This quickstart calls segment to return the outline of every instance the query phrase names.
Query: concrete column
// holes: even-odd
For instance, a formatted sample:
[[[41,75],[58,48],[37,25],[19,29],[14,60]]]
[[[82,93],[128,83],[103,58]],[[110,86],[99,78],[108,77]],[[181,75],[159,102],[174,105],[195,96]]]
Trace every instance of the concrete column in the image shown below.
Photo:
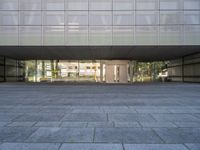
[[[129,64],[130,72],[130,76],[129,74],[130,78],[130,82],[133,83],[133,61],[130,61]]]
[[[35,60],[35,72],[34,70],[35,76],[35,82],[37,82],[37,60]]]
[[[4,82],[6,82],[6,57],[4,57]]]
[[[138,70],[138,65],[137,61],[134,61],[134,69],[133,70],[134,82],[137,82],[137,78]]]
[[[119,83],[127,83],[128,81],[128,72],[127,65],[120,65],[120,69],[119,74],[120,72],[119,79]]]
[[[110,64],[106,64],[106,83],[115,83],[114,80],[114,65]]]
[[[58,77],[60,73],[58,73],[58,66],[59,60],[56,60],[55,63],[55,70],[56,70],[55,74],[55,78],[59,78]]]
[[[76,76],[76,80],[79,81],[80,79],[80,61],[78,60],[77,72]]]
[[[183,56],[182,58],[182,82],[185,82],[185,69],[184,71],[185,67],[184,69],[185,65],[185,61]]]
[[[100,82],[103,82],[103,61],[100,61]]]
[[[42,78],[45,78],[45,61],[42,61]]]

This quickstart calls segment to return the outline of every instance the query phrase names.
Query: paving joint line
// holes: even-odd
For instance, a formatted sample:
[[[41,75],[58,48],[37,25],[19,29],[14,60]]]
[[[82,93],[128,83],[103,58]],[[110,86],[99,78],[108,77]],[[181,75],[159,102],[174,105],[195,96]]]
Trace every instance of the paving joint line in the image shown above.
[[[60,146],[59,144],[58,150],[60,150],[63,144],[64,143],[60,143]]]
[[[95,143],[96,130],[96,126],[94,129],[93,138],[93,143]]]

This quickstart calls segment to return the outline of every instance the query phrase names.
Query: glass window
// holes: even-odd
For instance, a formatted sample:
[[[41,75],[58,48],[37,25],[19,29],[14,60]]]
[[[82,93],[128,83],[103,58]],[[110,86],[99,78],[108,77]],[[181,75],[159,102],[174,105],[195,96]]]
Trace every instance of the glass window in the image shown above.
[[[92,45],[112,45],[112,27],[108,26],[90,26],[89,31],[89,44]]]
[[[18,0],[0,0],[0,10],[18,10]]]
[[[134,45],[134,40],[133,27],[131,26],[114,26],[113,29],[113,45]]]
[[[136,45],[156,45],[158,44],[157,39],[158,41],[158,27],[156,26],[136,26],[135,29],[136,27],[135,32],[135,37]]]
[[[89,9],[92,10],[111,10],[112,8],[112,0],[89,0]]]
[[[88,26],[67,26],[66,29],[66,44],[69,45],[88,45]]]
[[[46,45],[64,45],[64,26],[44,26],[43,29],[43,44]]]
[[[133,10],[134,8],[134,1],[132,0],[113,0],[113,10]]]
[[[43,9],[46,10],[64,10],[64,3],[65,5],[64,0],[43,0]]]
[[[184,9],[192,9],[190,10],[195,9],[200,9],[200,0],[183,0],[184,2]]]
[[[64,11],[46,11],[45,13],[44,11],[44,15],[43,22],[44,20],[44,25],[64,25]]]
[[[90,11],[90,19],[89,21],[90,25],[112,25],[112,12],[110,11]]]
[[[67,7],[66,5],[67,10],[88,10],[88,0],[67,0],[66,3]]]
[[[161,11],[160,14],[160,24],[181,24],[182,22],[182,17],[180,12],[176,11]]]
[[[200,12],[198,11],[184,11],[184,24],[200,24]]]
[[[18,11],[0,11],[0,25],[18,25]]]
[[[0,26],[0,45],[18,45],[18,26]]]
[[[41,10],[41,0],[20,0],[20,10]]]
[[[154,10],[158,8],[157,6],[158,4],[157,5],[157,0],[136,0],[136,10]]]
[[[177,9],[175,10],[180,9],[181,9],[181,7],[180,0],[160,0],[160,9],[168,10]]]
[[[199,45],[200,43],[200,26],[198,25],[186,25],[188,26],[184,26],[184,45]]]
[[[67,20],[66,24],[69,25],[88,25],[88,11],[68,11],[66,17],[66,22]]]
[[[20,24],[23,25],[41,25],[41,21],[42,23],[41,18],[42,20],[41,16],[41,12],[39,11],[24,11],[20,13]]]
[[[160,31],[159,38],[160,42],[159,40],[160,45],[180,45],[181,43],[181,26],[160,26]]]
[[[158,13],[154,11],[137,11],[136,14],[136,24],[139,25],[154,25],[158,24]]]
[[[21,26],[20,29],[20,45],[42,45],[42,41],[41,34],[42,36],[41,30],[42,32],[41,27],[42,26]]]
[[[113,24],[116,25],[133,25],[134,16],[133,11],[114,11],[113,14]]]

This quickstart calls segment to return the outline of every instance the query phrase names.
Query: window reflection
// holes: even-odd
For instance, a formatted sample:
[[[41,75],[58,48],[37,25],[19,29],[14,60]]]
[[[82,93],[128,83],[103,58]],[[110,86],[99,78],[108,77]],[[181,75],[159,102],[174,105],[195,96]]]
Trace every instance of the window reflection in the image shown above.
[[[77,81],[82,82],[80,81],[93,82],[99,82],[100,80],[100,61],[96,60],[91,61],[89,60],[73,61],[59,60],[61,61],[55,60],[33,60],[31,61],[26,61],[26,79],[27,81],[36,82],[44,82],[63,81],[67,82],[72,81]]]

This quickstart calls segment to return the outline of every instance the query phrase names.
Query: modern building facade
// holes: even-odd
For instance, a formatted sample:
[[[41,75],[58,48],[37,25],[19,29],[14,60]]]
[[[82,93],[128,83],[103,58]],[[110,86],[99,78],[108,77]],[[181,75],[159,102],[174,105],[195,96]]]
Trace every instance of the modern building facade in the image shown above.
[[[200,52],[200,0],[0,0],[0,55],[13,58],[19,60],[93,60],[130,60],[150,61],[178,59],[194,53]],[[115,65],[125,64],[121,61]],[[109,70],[115,69],[113,65]],[[123,68],[123,72],[127,72]]]

